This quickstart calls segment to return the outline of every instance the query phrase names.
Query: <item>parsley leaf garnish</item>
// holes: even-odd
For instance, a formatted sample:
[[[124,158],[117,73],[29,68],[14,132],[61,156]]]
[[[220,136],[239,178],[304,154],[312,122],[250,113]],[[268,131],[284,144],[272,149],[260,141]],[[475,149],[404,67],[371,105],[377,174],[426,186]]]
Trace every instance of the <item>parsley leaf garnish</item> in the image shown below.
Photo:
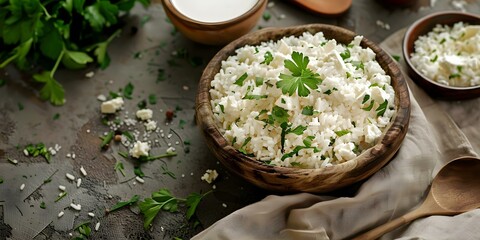
[[[281,124],[282,123],[287,122],[289,117],[290,117],[287,110],[277,106],[274,106],[272,109],[272,114],[273,120]]]
[[[177,212],[178,210],[179,204],[184,204],[187,208],[186,219],[190,220],[195,213],[198,205],[205,196],[211,192],[211,191],[204,194],[193,193],[189,195],[186,199],[178,198],[172,195],[168,189],[160,189],[159,191],[152,193],[151,198],[147,198],[140,202],[138,205],[142,214],[144,215],[144,228],[149,229],[153,221],[157,215],[161,210],[168,212]]]
[[[362,105],[363,104],[369,100],[370,99],[370,95],[366,94],[363,99],[362,101]]]
[[[128,206],[132,205],[138,201],[139,199],[139,195],[134,195],[130,200],[126,201],[121,201],[116,204],[109,209],[108,208],[107,213],[110,213],[120,209],[126,206]]]
[[[386,100],[381,104],[380,104],[378,108],[376,110],[377,116],[383,116],[386,110],[388,105],[388,101]]]
[[[374,103],[374,100],[372,100],[368,106],[363,108],[362,109],[366,111],[370,111],[373,107]]]
[[[343,60],[345,60],[351,57],[351,54],[348,48],[342,53],[340,53],[340,57],[341,56]]]
[[[246,72],[240,76],[234,83],[235,84],[241,86],[243,86],[244,82],[248,76],[248,75]]]
[[[302,112],[301,112],[303,115],[312,116],[314,112],[313,110],[313,106],[305,106],[302,110]]]
[[[260,63],[264,64],[269,65],[269,63],[273,60],[273,56],[271,52],[269,51],[267,51],[264,55],[264,61]]]
[[[339,131],[335,131],[335,134],[339,137],[343,136],[349,133],[351,133],[351,131],[347,130],[341,130]]]
[[[293,75],[289,75],[281,73],[279,77],[281,80],[276,83],[276,87],[282,89],[282,93],[292,95],[297,92],[299,96],[304,97],[308,96],[311,90],[317,89],[319,84],[323,81],[320,79],[318,74],[314,73],[308,68],[309,58],[301,53],[294,51],[291,56],[293,61],[289,60],[288,59],[284,60],[284,65]]]
[[[120,172],[125,178],[124,166],[122,162],[117,162],[114,167],[114,170],[119,171],[120,171]]]

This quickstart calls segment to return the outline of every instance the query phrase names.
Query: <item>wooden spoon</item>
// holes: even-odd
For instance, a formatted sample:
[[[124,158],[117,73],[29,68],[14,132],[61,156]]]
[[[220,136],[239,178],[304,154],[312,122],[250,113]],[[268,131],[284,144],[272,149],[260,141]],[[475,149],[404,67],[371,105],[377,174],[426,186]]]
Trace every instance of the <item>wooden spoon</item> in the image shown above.
[[[418,218],[433,215],[454,215],[469,211],[480,207],[480,159],[469,157],[464,157],[455,159],[445,165],[436,176],[433,181],[427,197],[421,206],[414,210],[392,221],[386,223],[363,234],[353,239],[358,240],[366,239],[371,240],[379,238],[384,234],[400,226],[410,222]]]
[[[352,0],[291,0],[291,2],[312,12],[328,16],[337,16],[347,11],[352,4]]]

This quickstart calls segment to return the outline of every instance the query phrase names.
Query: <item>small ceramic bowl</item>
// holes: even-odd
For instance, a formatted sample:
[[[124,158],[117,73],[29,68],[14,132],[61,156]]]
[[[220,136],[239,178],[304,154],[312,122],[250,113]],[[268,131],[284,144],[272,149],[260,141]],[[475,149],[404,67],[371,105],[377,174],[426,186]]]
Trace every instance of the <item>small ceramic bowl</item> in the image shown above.
[[[174,5],[171,0],[161,0],[163,6],[166,14],[173,24],[181,32],[188,38],[196,42],[208,45],[224,45],[242,36],[250,31],[256,24],[263,13],[268,1],[266,0],[258,0],[252,8],[243,14],[235,18],[226,21],[216,22],[201,22],[188,17],[180,12]]]
[[[460,12],[448,11],[446,12],[440,12],[428,15],[416,21],[408,28],[403,41],[403,55],[408,67],[408,73],[416,83],[432,96],[438,98],[449,100],[460,100],[480,97],[480,85],[469,87],[462,87],[450,86],[439,83],[428,78],[417,69],[414,66],[410,59],[411,54],[415,51],[414,46],[415,41],[421,36],[425,35],[433,29],[437,24],[448,25],[452,25],[458,22],[461,22],[478,25],[480,24],[480,16],[468,13]]]
[[[389,55],[375,44],[364,37],[361,42],[362,47],[368,47],[373,50],[380,65],[391,78],[391,83],[395,91],[395,106],[396,112],[391,120],[391,124],[384,132],[375,145],[365,151],[357,157],[343,163],[316,169],[307,169],[271,166],[241,153],[230,144],[223,136],[218,128],[212,111],[210,91],[212,81],[221,68],[222,61],[235,54],[235,50],[246,45],[254,46],[267,41],[280,39],[286,36],[298,36],[306,32],[314,33],[323,32],[326,39],[336,39],[338,43],[349,44],[357,34],[346,29],[331,25],[316,24],[282,28],[269,28],[250,33],[230,43],[217,53],[206,67],[200,80],[196,100],[196,121],[206,139],[207,145],[214,154],[226,168],[259,187],[274,191],[295,192],[326,192],[341,188],[362,180],[372,175],[390,161],[398,150],[407,132],[410,113],[410,101],[406,82],[398,66]]]

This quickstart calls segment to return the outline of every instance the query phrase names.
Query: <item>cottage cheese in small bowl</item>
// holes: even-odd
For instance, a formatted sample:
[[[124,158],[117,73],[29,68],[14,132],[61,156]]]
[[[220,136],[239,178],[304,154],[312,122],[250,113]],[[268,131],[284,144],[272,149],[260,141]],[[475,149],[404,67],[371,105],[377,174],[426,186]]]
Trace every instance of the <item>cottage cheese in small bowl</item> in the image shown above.
[[[426,77],[441,84],[457,87],[468,87],[480,85],[480,25],[470,25],[462,22],[458,22],[452,26],[446,25],[438,24],[427,34],[419,37],[414,44],[415,50],[411,55],[410,61],[417,70]]]
[[[263,42],[255,46],[245,46],[236,50],[236,54],[229,57],[222,62],[220,70],[211,82],[210,97],[214,117],[220,131],[230,144],[241,152],[267,164],[284,167],[317,168],[338,164],[354,159],[364,151],[376,144],[389,125],[395,113],[395,91],[390,83],[391,79],[375,59],[376,55],[372,49],[359,46],[363,37],[357,36],[349,45],[339,44],[335,39],[326,39],[321,31],[315,34],[306,32],[299,37],[289,36],[276,41]]]

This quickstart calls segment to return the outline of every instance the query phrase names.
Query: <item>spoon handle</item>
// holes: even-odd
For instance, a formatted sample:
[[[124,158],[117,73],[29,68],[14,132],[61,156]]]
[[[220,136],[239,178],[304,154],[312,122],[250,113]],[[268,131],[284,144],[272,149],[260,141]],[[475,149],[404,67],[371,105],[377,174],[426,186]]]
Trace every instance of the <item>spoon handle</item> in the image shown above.
[[[391,221],[384,224],[371,230],[352,239],[353,240],[372,240],[377,239],[386,233],[391,231],[397,228],[398,227],[410,222],[419,217],[421,216],[414,210],[414,211],[408,213]]]

